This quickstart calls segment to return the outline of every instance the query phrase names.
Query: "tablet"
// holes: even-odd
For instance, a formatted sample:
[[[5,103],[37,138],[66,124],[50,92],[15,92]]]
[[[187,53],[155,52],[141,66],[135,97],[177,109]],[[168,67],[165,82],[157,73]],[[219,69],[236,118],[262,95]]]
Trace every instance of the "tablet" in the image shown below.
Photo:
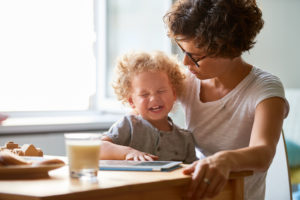
[[[101,170],[105,170],[126,171],[171,171],[180,167],[182,162],[178,161],[138,161],[118,160],[101,160],[99,163],[99,169]]]

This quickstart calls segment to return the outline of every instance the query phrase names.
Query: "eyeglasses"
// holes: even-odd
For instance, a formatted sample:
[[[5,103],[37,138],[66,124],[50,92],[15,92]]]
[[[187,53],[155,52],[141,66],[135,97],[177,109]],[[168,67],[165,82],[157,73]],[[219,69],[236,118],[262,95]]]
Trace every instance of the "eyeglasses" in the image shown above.
[[[194,59],[191,54],[191,53],[185,51],[182,47],[177,41],[175,38],[174,40],[176,43],[180,48],[185,55],[188,56],[191,61],[199,68],[199,66],[198,62],[201,60],[205,59],[207,56],[204,56],[198,59]]]

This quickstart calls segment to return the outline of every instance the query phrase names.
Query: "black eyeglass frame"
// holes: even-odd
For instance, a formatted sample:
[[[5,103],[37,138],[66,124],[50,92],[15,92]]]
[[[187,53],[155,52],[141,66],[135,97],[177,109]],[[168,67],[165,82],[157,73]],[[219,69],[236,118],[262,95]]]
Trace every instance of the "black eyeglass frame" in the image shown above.
[[[199,68],[199,66],[198,62],[201,60],[205,59],[207,56],[204,56],[196,60],[192,57],[191,53],[185,51],[182,47],[175,38],[174,40],[175,42],[185,55],[187,55],[192,62]]]

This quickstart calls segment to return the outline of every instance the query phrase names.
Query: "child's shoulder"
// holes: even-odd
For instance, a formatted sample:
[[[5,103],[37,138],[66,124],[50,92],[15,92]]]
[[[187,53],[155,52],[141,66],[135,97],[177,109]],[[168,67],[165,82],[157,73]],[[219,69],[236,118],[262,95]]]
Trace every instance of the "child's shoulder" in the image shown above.
[[[142,123],[140,117],[136,115],[130,114],[125,114],[110,127],[109,132],[113,131],[114,130],[121,130],[119,129],[129,130],[133,128],[139,127]]]
[[[125,114],[127,115],[124,115],[111,126],[118,126],[126,124],[128,125],[133,123],[134,122],[138,120],[135,116],[130,114]]]
[[[175,124],[171,119],[170,117],[169,120],[171,120],[173,126],[173,130],[174,129],[178,132],[183,135],[190,136],[191,136],[192,132],[187,129],[182,128]]]
[[[176,125],[173,126],[176,127],[177,131],[184,135],[187,135],[189,136],[193,133],[187,129],[181,128]]]
[[[122,121],[130,124],[134,126],[140,124],[144,124],[145,122],[145,121],[141,116],[133,114],[126,114],[126,116],[125,114],[121,120]]]
[[[125,118],[129,121],[133,122],[133,123],[142,121],[142,119],[139,115],[131,114],[127,114],[123,117]]]

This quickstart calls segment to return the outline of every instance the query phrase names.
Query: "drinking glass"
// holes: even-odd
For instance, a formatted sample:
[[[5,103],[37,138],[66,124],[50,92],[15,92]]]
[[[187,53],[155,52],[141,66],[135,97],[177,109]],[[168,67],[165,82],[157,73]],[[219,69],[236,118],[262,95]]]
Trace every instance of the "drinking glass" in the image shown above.
[[[97,179],[99,164],[100,153],[101,139],[101,134],[81,133],[71,133],[67,134],[64,134],[65,139],[66,149],[68,160],[70,176],[73,178],[88,179]]]

